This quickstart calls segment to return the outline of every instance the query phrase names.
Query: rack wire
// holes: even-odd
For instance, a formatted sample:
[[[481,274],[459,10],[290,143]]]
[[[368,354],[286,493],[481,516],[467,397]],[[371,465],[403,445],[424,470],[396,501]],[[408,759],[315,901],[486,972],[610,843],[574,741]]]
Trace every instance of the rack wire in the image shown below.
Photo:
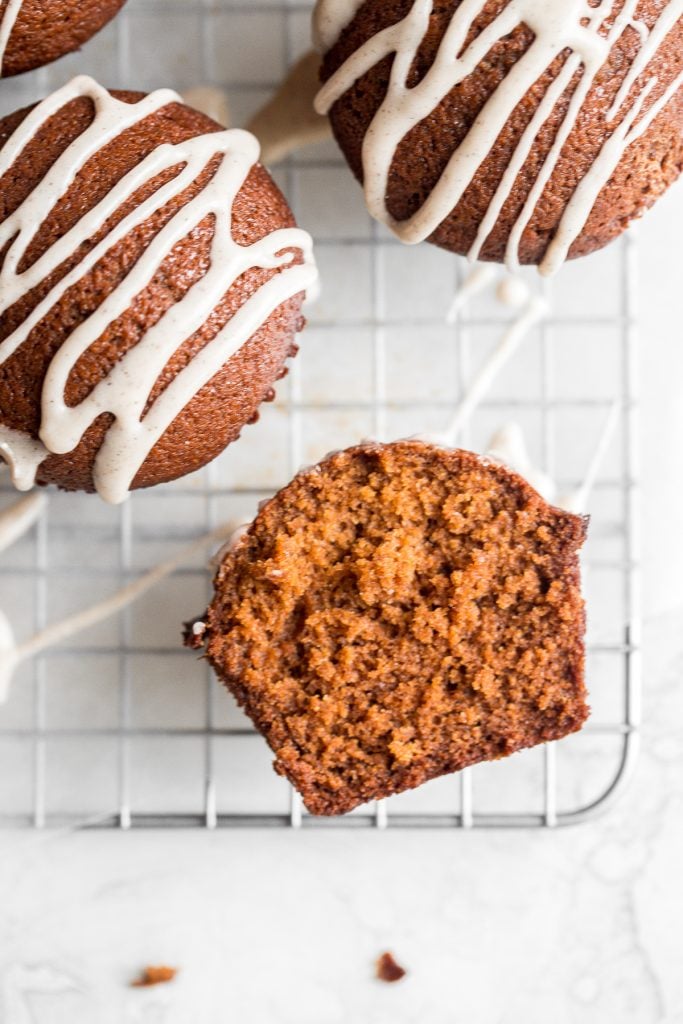
[[[620,426],[596,484],[591,507],[592,525],[585,561],[589,624],[588,678],[595,715],[579,736],[459,773],[338,820],[312,818],[286,784],[271,772],[267,748],[203,665],[180,646],[180,623],[206,607],[210,578],[201,559],[118,618],[38,658],[18,673],[9,703],[0,710],[0,824],[29,826],[154,827],[555,827],[586,821],[610,805],[627,782],[637,757],[641,714],[636,360],[637,356],[637,288],[634,240],[629,236],[599,255],[570,266],[546,291],[553,311],[506,369],[471,421],[465,443],[481,451],[493,430],[512,417],[524,425],[537,460],[568,490],[579,483],[605,416],[617,398],[620,404]],[[359,191],[332,144],[297,154],[276,173],[302,224],[314,234],[325,289],[302,340],[302,350],[274,403],[222,458],[191,478],[135,496],[119,510],[88,496],[51,494],[47,512],[30,535],[3,555],[0,565],[0,602],[20,638],[114,590],[196,536],[227,519],[251,518],[258,502],[326,452],[369,436],[387,439],[444,427],[479,361],[500,332],[502,314],[489,295],[474,301],[453,327],[446,324],[445,314],[464,269],[461,261],[428,246],[407,250],[367,218]],[[310,3],[131,0],[120,17],[79,55],[20,79],[0,83],[0,114],[33,101],[81,71],[117,87],[225,85],[237,124],[267,99],[294,58],[307,47]],[[16,498],[2,477],[0,508]]]

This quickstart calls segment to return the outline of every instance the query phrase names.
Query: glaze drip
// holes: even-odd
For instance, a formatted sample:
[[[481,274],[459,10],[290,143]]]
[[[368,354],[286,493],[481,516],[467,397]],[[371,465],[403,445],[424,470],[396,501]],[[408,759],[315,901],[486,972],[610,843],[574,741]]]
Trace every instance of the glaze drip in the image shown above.
[[[4,613],[0,609],[0,706],[7,701],[13,676],[21,663],[117,614],[138,600],[148,591],[162,582],[188,561],[211,545],[229,539],[234,529],[234,524],[229,523],[192,542],[167,561],[159,564],[143,575],[101,602],[90,606],[67,618],[52,624],[20,645],[16,644],[10,624]],[[22,524],[24,531],[33,523],[25,509]],[[34,495],[23,501],[27,502],[38,497]]]
[[[101,497],[114,504],[125,499],[140,467],[178,415],[282,303],[311,287],[317,278],[310,236],[299,229],[280,229],[249,246],[240,245],[232,238],[232,205],[260,154],[257,140],[247,132],[235,130],[207,134],[176,144],[158,146],[27,270],[18,271],[36,232],[89,159],[111,140],[169,104],[182,101],[174,92],[162,89],[133,104],[119,101],[90,78],[78,77],[34,109],[0,151],[0,179],[7,172],[42,125],[65,104],[78,97],[90,97],[96,111],[91,125],[68,147],[21,206],[0,225],[0,249],[7,248],[0,274],[0,316],[27,294],[103,228],[108,219],[145,184],[170,168],[181,170],[127,215],[52,289],[21,325],[0,344],[0,365],[14,354],[53,306],[116,244],[188,188],[215,157],[223,157],[210,182],[166,223],[125,278],[63,344],[51,362],[43,384],[40,437],[45,453],[66,454],[75,448],[91,424],[104,412],[115,416],[95,461],[94,484]],[[204,276],[125,354],[96,388],[77,406],[66,405],[65,388],[76,363],[151,282],[174,247],[209,215],[215,224],[210,267]],[[230,288],[245,271],[255,267],[283,271],[272,276],[171,382],[145,414],[151,391],[174,352],[204,324]],[[29,471],[29,462],[12,439],[5,443],[17,476]],[[293,250],[303,253],[303,264],[293,264]]]
[[[20,491],[28,491],[34,486],[37,472],[41,464],[49,454],[48,449],[42,443],[21,432],[13,430],[0,424],[0,460],[4,461],[10,470],[10,477],[15,488]]]
[[[511,0],[489,25],[465,46],[474,24],[486,8],[486,0],[463,0],[453,14],[431,69],[417,85],[409,87],[409,75],[429,27],[434,0],[415,0],[405,18],[373,36],[339,68],[317,95],[316,109],[325,115],[352,86],[385,57],[395,55],[387,93],[366,134],[362,154],[366,200],[371,214],[409,245],[428,239],[459,203],[520,101],[564,51],[571,51],[522,136],[480,226],[468,258],[477,260],[543,127],[578,72],[582,73],[554,142],[510,235],[505,258],[510,271],[518,269],[520,242],[592,88],[616,41],[630,27],[638,33],[641,48],[607,116],[616,126],[566,208],[540,268],[547,275],[557,272],[583,229],[598,198],[629,146],[642,136],[683,84],[683,73],[646,109],[658,79],[651,77],[629,105],[630,95],[667,35],[683,13],[683,0],[669,0],[652,29],[635,19],[638,0],[626,0],[608,31],[603,28],[616,9],[618,0],[603,0],[595,7],[582,0],[549,3],[545,0]],[[435,110],[452,89],[474,72],[493,46],[524,23],[534,33],[534,40],[487,102],[424,204],[412,217],[399,222],[391,216],[386,205],[390,169],[400,143],[411,130]],[[343,5],[338,13],[336,0],[318,0],[315,23],[328,29],[319,33],[329,49],[338,37],[353,3]]]
[[[353,20],[355,16],[366,0],[337,0],[333,3],[319,3],[314,13],[313,24],[314,41],[317,49],[322,53],[329,51],[338,39],[343,31]]]
[[[576,489],[566,494],[561,493],[556,481],[536,465],[530,456],[526,438],[520,425],[514,422],[504,425],[493,435],[487,447],[486,456],[505,465],[525,478],[545,500],[566,511],[579,515],[586,514],[599,472],[617,428],[622,410],[619,403],[615,402],[610,409],[594,449],[590,463],[582,480]]]
[[[22,498],[9,507],[0,510],[0,554],[6,550],[33,527],[46,507],[46,498],[44,494],[37,491]]]

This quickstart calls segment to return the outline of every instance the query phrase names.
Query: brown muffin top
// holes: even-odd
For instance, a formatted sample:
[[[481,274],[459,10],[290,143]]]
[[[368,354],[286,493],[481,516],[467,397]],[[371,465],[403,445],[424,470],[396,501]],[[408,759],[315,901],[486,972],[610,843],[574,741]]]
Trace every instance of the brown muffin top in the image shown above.
[[[29,0],[0,0],[0,33],[5,43],[4,48],[0,44],[0,73],[2,77],[16,75],[42,66],[78,49],[108,23],[124,5],[125,0]]]
[[[267,739],[276,756],[275,768],[297,787],[311,813],[338,814],[482,760],[494,759],[577,730],[586,718],[583,635],[585,627],[577,553],[585,538],[586,520],[549,506],[520,476],[465,451],[441,449],[418,441],[387,444],[367,444],[332,456],[294,481],[261,509],[248,533],[224,559],[215,582],[215,597],[198,638],[190,631],[190,646],[205,645],[209,661]]]
[[[582,256],[604,246],[647,209],[677,177],[683,165],[683,92],[674,88],[683,70],[683,22],[677,0],[640,0],[633,18],[626,20],[624,0],[582,7],[572,0],[561,6],[513,0],[483,0],[465,15],[459,0],[436,3],[422,25],[414,0],[365,0],[325,55],[321,76],[327,86],[320,98],[321,107],[329,107],[333,129],[355,175],[365,183],[372,213],[392,226],[407,241],[425,238],[450,250],[488,260],[541,264],[554,271],[564,258]],[[453,87],[438,82],[435,67],[443,59],[452,70]],[[319,0],[318,17],[338,18],[332,0]],[[400,127],[385,156],[381,152],[394,126]],[[444,189],[445,205],[431,207],[439,190]],[[388,107],[390,80],[394,83],[390,118],[383,116]],[[462,182],[445,187],[446,172]],[[536,62],[534,46],[549,45]],[[593,47],[598,46],[598,59],[587,67]],[[403,72],[393,55],[397,50],[404,58]],[[567,20],[555,31],[548,19]],[[481,227],[488,210],[493,212],[491,223]],[[531,194],[537,180],[543,186],[536,197]],[[458,26],[463,27],[457,42],[450,42]],[[410,219],[424,218],[410,230]],[[516,227],[521,236],[510,241]]]
[[[117,396],[141,402],[140,416],[146,424],[170,390],[220,347],[222,330],[235,330],[242,344],[229,346],[207,383],[186,389],[186,403],[138,467],[132,486],[144,486],[176,478],[206,463],[237,436],[272,388],[302,326],[300,285],[296,283],[309,237],[289,230],[295,223],[285,199],[257,160],[253,139],[240,132],[227,132],[203,115],[182,105],[172,93],[160,93],[146,99],[135,93],[108,94],[89,79],[78,79],[55,98],[26,133],[24,143],[0,180],[0,229],[5,235],[4,262],[21,248],[20,261],[8,279],[16,294],[6,289],[0,315],[0,425],[44,441],[52,452],[38,470],[39,482],[53,482],[69,489],[93,490],[96,467],[118,411],[110,381],[128,365],[137,367]],[[46,400],[50,377],[69,344],[75,355],[62,389],[53,387],[52,396],[65,401],[67,418],[109,388],[69,450],[53,447],[45,437],[46,417],[54,411]],[[150,382],[143,386],[142,345],[149,347],[157,323],[159,345],[178,340]],[[15,218],[38,203],[46,185],[52,190],[34,235],[10,240]],[[0,121],[0,164],[14,133],[42,113],[24,110]],[[194,317],[206,307],[198,326],[183,332],[173,319],[184,309]],[[90,132],[93,154],[77,157],[73,147],[82,145]],[[88,330],[93,337],[77,359],[76,339]],[[214,279],[215,302],[201,297],[208,280]],[[280,302],[266,299],[272,287],[283,289]],[[113,115],[115,128],[98,140]],[[119,116],[132,123],[119,126]]]

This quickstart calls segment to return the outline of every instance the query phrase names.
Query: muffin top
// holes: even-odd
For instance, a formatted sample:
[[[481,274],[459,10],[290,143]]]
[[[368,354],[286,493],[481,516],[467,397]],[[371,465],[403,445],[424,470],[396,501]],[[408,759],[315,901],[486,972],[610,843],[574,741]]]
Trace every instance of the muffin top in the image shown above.
[[[100,30],[124,5],[126,0],[19,0],[0,0],[0,78],[16,75],[42,66],[78,49]]]
[[[94,463],[94,486],[107,501],[122,501],[148,457],[172,425],[282,305],[299,296],[294,313],[300,320],[301,295],[316,277],[309,235],[292,226],[291,214],[274,183],[258,165],[258,141],[247,132],[226,130],[183,106],[177,94],[165,89],[145,97],[137,94],[114,95],[82,76],[9,125],[0,154],[0,251],[4,252],[0,274],[0,430],[30,435],[30,450],[15,443],[15,463],[74,453],[90,429],[106,425]],[[191,423],[194,445],[201,450],[202,434],[213,430],[200,416]],[[275,378],[277,369],[247,410],[248,419]]]
[[[543,272],[554,273],[568,256],[583,255],[605,244],[653,202],[678,174],[683,160],[683,99],[678,92],[683,80],[683,0],[608,0],[599,4],[578,0],[550,4],[545,0],[478,0],[432,4],[416,0],[319,1],[315,20],[317,41],[325,52],[317,110],[331,114],[334,131],[356,175],[363,180],[369,211],[410,245],[428,239],[473,259],[505,260],[513,270],[521,263],[540,263]]]

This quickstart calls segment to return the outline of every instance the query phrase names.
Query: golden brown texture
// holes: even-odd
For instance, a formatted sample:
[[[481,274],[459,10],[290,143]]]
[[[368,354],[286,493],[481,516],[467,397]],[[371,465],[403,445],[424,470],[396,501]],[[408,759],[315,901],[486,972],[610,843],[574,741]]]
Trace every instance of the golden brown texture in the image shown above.
[[[474,73],[457,86],[431,114],[408,134],[398,149],[389,177],[387,204],[390,214],[399,221],[411,217],[424,203],[487,101],[531,45],[533,34],[523,25],[495,45]],[[679,175],[683,166],[683,90],[679,92],[639,140],[631,145],[600,195],[584,229],[569,251],[572,259],[600,249],[626,229],[631,220],[645,212]],[[552,176],[521,239],[520,258],[523,264],[540,264],[578,182],[585,176],[614,127],[606,115],[637,53],[640,41],[636,30],[627,27],[597,77]],[[432,243],[465,255],[474,243],[480,224],[525,129],[566,58],[567,50],[536,83],[515,111],[456,208],[431,236]],[[363,180],[362,145],[368,128],[386,94],[393,58],[388,57],[363,76],[335,105],[330,113],[334,133],[357,179]],[[480,257],[485,260],[503,261],[508,238],[557,134],[579,78],[578,74],[541,130]],[[324,60],[321,77],[325,82],[366,40],[405,17],[415,0],[367,0]],[[638,90],[651,75],[659,79],[643,109],[648,110],[683,69],[683,21],[679,21],[638,83]],[[420,81],[431,66],[459,0],[435,1],[429,27],[411,73],[411,85]],[[651,27],[668,0],[641,0],[636,16]],[[508,0],[489,0],[471,38],[494,19]],[[617,2],[614,15],[622,8]]]
[[[2,65],[2,78],[22,73],[47,64],[79,48],[108,23],[124,5],[125,0],[24,0],[9,38]],[[4,12],[10,0],[0,0],[0,17]]]
[[[256,415],[261,401],[273,398],[273,383],[285,373],[285,360],[296,352],[295,336],[303,327],[301,294],[283,303],[213,379],[190,402],[153,449],[135,479],[133,487],[144,487],[178,478],[197,469],[216,457]],[[37,437],[40,424],[42,386],[49,363],[64,341],[122,281],[166,222],[205,186],[216,167],[210,166],[193,185],[116,245],[55,304],[13,356],[0,366],[0,423]],[[177,143],[201,134],[225,130],[204,115],[177,102],[155,113],[102,148],[86,165],[38,232],[19,271],[31,264],[104,196],[126,173],[162,143]],[[208,269],[214,226],[210,216],[173,249],[148,287],[136,297],[135,303],[92,345],[78,363],[66,386],[67,405],[80,403],[117,362]],[[80,98],[67,104],[41,129],[0,183],[0,223],[20,205],[72,140],[88,127],[94,114],[90,99]],[[294,225],[294,218],[282,194],[263,167],[255,165],[237,196],[233,208],[233,237],[247,246],[277,229]],[[277,271],[253,268],[238,278],[204,326],[175,353],[158,380],[151,397],[156,398],[199,350],[211,341],[239,309]],[[62,279],[119,221],[177,172],[179,167],[156,177],[119,208],[100,234],[93,237],[45,281],[0,317],[0,342],[19,326],[56,282]],[[68,455],[50,456],[39,469],[38,482],[56,484],[67,490],[93,490],[93,463],[112,418],[105,414],[88,429],[78,447]],[[23,110],[0,121],[0,148],[29,111]],[[141,98],[139,93],[114,93],[129,103]]]
[[[578,551],[585,537],[585,520],[551,507],[520,477],[469,452],[441,449],[417,441],[384,445],[369,444],[331,456],[319,466],[300,475],[261,510],[245,537],[225,559],[215,580],[215,595],[201,640],[211,664],[265,736],[276,755],[275,768],[297,787],[311,813],[338,814],[477,762],[500,757],[579,729],[587,716],[584,681],[584,610],[580,591]]]

